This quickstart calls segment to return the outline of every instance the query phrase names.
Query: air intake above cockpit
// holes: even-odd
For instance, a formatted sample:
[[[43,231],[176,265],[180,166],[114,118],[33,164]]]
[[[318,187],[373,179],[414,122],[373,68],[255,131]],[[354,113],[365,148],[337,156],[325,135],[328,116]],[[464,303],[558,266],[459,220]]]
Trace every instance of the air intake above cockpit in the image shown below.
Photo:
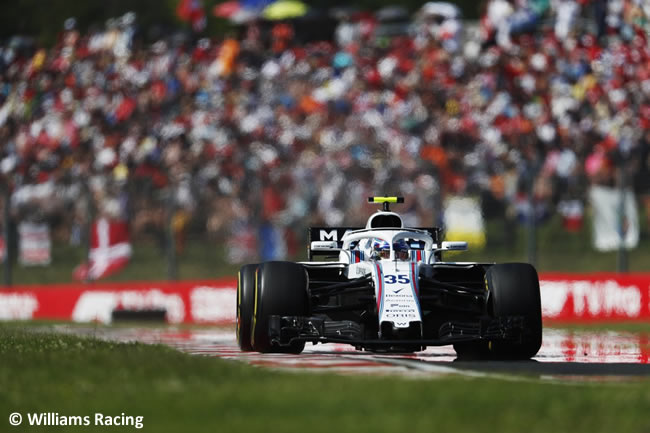
[[[368,221],[367,228],[402,228],[403,224],[402,220],[399,215],[391,212],[378,212],[371,216]]]

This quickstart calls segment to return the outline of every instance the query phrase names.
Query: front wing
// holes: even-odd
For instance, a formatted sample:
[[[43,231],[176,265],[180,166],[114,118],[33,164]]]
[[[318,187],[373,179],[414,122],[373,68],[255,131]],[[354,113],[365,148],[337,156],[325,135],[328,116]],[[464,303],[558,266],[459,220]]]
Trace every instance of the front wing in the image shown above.
[[[432,346],[439,346],[462,342],[484,340],[488,341],[501,340],[516,341],[521,340],[525,332],[524,321],[523,317],[519,316],[496,318],[482,318],[474,322],[448,321],[440,326],[438,339],[406,339],[396,340],[364,338],[363,326],[353,321],[331,321],[318,317],[282,316],[271,316],[269,323],[269,334],[272,344],[283,346],[288,346],[296,342],[302,341],[315,343],[344,343],[366,348],[397,345]]]

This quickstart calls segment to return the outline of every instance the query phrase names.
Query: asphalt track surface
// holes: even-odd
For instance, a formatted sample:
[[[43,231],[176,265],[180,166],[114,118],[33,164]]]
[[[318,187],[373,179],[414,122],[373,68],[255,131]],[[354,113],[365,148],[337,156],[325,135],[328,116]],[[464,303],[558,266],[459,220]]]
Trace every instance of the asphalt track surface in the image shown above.
[[[314,345],[308,344],[301,355],[279,354],[261,354],[253,352],[241,352],[238,348],[232,331],[225,329],[213,329],[138,328],[124,327],[91,328],[61,325],[55,328],[59,332],[88,335],[110,340],[165,344],[187,353],[243,362],[259,367],[293,371],[308,371],[366,375],[380,374],[415,376],[463,375],[481,377],[495,377],[508,379],[529,378],[564,381],[608,381],[629,380],[641,376],[650,376],[650,335],[604,331],[577,331],[558,329],[545,329],[542,348],[534,359],[527,361],[508,362],[500,361],[458,361],[452,346],[430,347],[425,351],[412,354],[379,354],[357,351],[351,346],[339,344]]]

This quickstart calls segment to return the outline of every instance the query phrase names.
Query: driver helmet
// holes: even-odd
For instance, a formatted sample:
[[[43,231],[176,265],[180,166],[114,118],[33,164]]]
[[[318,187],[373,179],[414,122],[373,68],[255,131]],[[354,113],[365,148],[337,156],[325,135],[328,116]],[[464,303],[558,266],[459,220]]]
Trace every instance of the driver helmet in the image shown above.
[[[372,258],[377,260],[380,259],[386,259],[390,258],[390,244],[386,241],[380,239],[374,238],[372,244]]]
[[[393,243],[393,248],[395,252],[395,260],[406,261],[410,260],[409,253],[409,246],[403,238]]]

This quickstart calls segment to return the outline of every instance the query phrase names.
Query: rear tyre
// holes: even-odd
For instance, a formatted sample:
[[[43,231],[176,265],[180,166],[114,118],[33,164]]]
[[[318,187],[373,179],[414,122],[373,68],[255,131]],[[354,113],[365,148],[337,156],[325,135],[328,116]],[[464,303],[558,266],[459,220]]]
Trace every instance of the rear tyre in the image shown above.
[[[495,318],[510,316],[523,316],[525,326],[520,341],[494,341],[489,345],[491,356],[498,359],[528,359],[534,356],[539,351],[542,341],[542,325],[540,291],[538,275],[534,267],[526,263],[495,264],[486,271],[486,281],[491,301],[492,312]]]
[[[251,342],[251,331],[253,316],[255,296],[255,276],[258,266],[257,264],[250,264],[242,267],[239,272],[238,276],[237,295],[236,330],[237,343],[242,351],[252,351],[253,349]]]
[[[307,294],[308,280],[307,273],[303,266],[292,262],[268,262],[258,266],[255,294],[255,299],[251,340],[253,350],[266,353],[299,353],[303,351],[305,342],[297,342],[289,346],[278,346],[271,343],[269,336],[269,319],[271,315],[290,316],[306,316],[308,312],[308,298]]]

